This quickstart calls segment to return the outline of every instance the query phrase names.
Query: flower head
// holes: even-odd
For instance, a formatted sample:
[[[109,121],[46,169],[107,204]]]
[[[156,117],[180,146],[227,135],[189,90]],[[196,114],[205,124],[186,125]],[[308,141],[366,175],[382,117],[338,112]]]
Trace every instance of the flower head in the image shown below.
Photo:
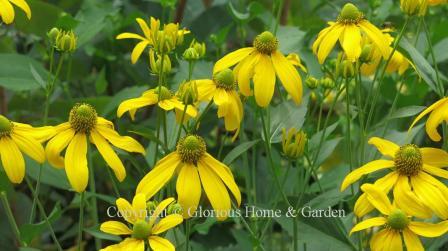
[[[161,108],[167,111],[174,110],[176,111],[176,114],[183,113],[184,108],[185,104],[180,101],[177,95],[175,95],[167,88],[162,85],[159,89],[159,87],[146,91],[138,98],[129,99],[122,102],[119,106],[117,110],[117,116],[120,117],[126,112],[129,112],[132,120],[134,120],[137,109],[147,106],[157,104]],[[197,110],[194,106],[188,105],[186,111],[186,115],[193,117],[197,117]]]
[[[239,135],[240,125],[244,115],[243,106],[239,95],[236,89],[237,86],[234,74],[230,69],[227,68],[215,73],[212,79],[206,79],[196,80],[200,101],[208,101],[213,100],[215,105],[219,108],[217,114],[219,118],[224,118],[226,131],[236,131],[233,140]]]
[[[231,191],[239,206],[241,202],[241,194],[239,189],[234,180],[231,170],[224,164],[220,162],[207,153],[205,141],[200,136],[194,135],[187,135],[178,142],[176,150],[159,161],[156,165],[139,183],[137,187],[137,193],[144,193],[146,198],[150,198],[156,194],[172,177],[176,173],[178,173],[176,188],[179,204],[182,206],[184,219],[192,217],[199,203],[201,196],[201,184],[214,210],[215,215],[218,220],[225,220],[229,215],[229,211],[231,208],[231,200],[227,189]]]
[[[430,114],[428,119],[425,124],[427,133],[431,140],[439,142],[442,138],[437,129],[437,128],[443,121],[447,122],[448,120],[447,112],[448,106],[448,98],[446,97],[433,104],[418,115],[410,126],[409,131],[413,128],[415,124],[428,114]]]
[[[54,45],[57,50],[63,52],[73,52],[77,47],[77,37],[72,30],[68,31],[63,31],[59,32]]]
[[[369,202],[385,216],[371,218],[363,221],[354,226],[350,233],[374,227],[379,227],[382,229],[373,235],[370,241],[370,247],[372,251],[381,250],[402,251],[403,249],[402,242],[404,242],[408,250],[424,250],[423,246],[418,236],[429,237],[437,237],[445,234],[448,230],[448,221],[444,221],[436,224],[430,223],[413,221],[411,217],[416,215],[406,213],[403,209],[391,204],[388,197],[382,190],[371,184],[364,184],[361,188],[365,193]],[[413,207],[412,204],[407,206]],[[403,240],[402,240],[401,235],[403,235]]]
[[[426,207],[429,211],[424,215],[419,215],[420,218],[426,218],[432,216],[429,210],[433,210],[436,215],[443,219],[448,219],[448,188],[441,182],[432,176],[432,175],[448,179],[448,171],[441,168],[448,165],[448,153],[442,150],[433,148],[420,148],[415,145],[410,144],[399,146],[394,143],[380,138],[374,137],[369,140],[369,144],[374,145],[389,160],[383,159],[375,160],[364,165],[354,170],[346,176],[341,186],[341,190],[345,190],[349,185],[360,179],[363,175],[380,170],[387,169],[389,173],[375,182],[376,186],[381,188],[387,195],[393,187],[395,202],[400,208],[405,209],[410,207],[400,207],[407,202],[402,199],[404,193],[412,193],[415,197],[415,205],[421,202],[422,206]],[[361,195],[355,205],[355,214],[360,217],[374,209],[367,199],[365,195]]]
[[[41,144],[47,137],[54,133],[53,127],[45,127],[35,128],[29,125],[11,121],[0,113],[0,153],[1,163],[9,179],[13,183],[21,183],[25,175],[25,163],[22,152],[29,156],[31,158],[39,163],[43,163],[45,160],[45,154],[43,146]]]
[[[400,7],[402,11],[408,15],[413,16],[413,15],[424,16],[426,13],[428,5],[429,0],[400,0]]]
[[[359,58],[362,52],[362,35],[369,37],[378,48],[384,58],[387,58],[388,54],[388,46],[381,31],[376,27],[364,18],[363,14],[358,9],[354,4],[347,3],[342,9],[336,22],[328,22],[329,26],[321,31],[318,36],[312,47],[313,51],[317,56],[320,64],[323,64],[325,60],[339,39],[341,46],[345,53],[348,60],[354,62]]]
[[[144,154],[145,150],[138,142],[130,137],[124,136],[120,136],[114,129],[112,122],[98,116],[96,110],[90,105],[83,103],[75,105],[70,112],[69,121],[61,124],[55,127],[56,133],[48,143],[45,150],[47,158],[50,164],[58,168],[65,168],[69,182],[75,191],[79,192],[83,192],[87,186],[89,173],[88,170],[87,154],[88,144],[87,140],[90,140],[96,147],[106,162],[113,170],[118,180],[122,181],[126,175],[125,169],[120,159],[110,145],[111,144],[123,150],[130,152],[135,152]],[[66,147],[65,158],[60,156],[61,153]]]
[[[268,106],[274,94],[276,79],[277,75],[284,87],[296,104],[300,104],[302,97],[302,80],[294,65],[301,67],[300,60],[296,54],[287,58],[278,49],[278,40],[272,33],[265,31],[254,38],[253,47],[243,48],[230,53],[223,57],[215,64],[213,72],[215,74],[224,70],[237,64],[234,70],[240,92],[245,96],[252,96],[252,91],[250,85],[250,80],[253,79],[255,100],[259,106],[264,107]]]
[[[11,24],[14,20],[15,16],[15,12],[12,4],[16,5],[18,7],[24,11],[28,19],[31,19],[31,10],[29,6],[25,0],[3,0],[1,1],[0,2],[0,17],[5,24]]]
[[[285,128],[283,128],[282,131],[282,146],[283,154],[287,157],[291,159],[296,159],[302,155],[305,149],[305,146],[307,142],[307,135],[302,131],[298,131],[294,128],[290,128],[287,133]]]
[[[118,221],[108,221],[101,224],[100,229],[102,231],[114,235],[126,235],[130,236],[118,244],[112,245],[102,250],[106,251],[119,250],[128,250],[145,251],[145,242],[148,242],[152,250],[174,250],[175,248],[171,242],[164,238],[157,236],[182,223],[183,217],[177,213],[166,215],[167,207],[170,207],[174,201],[173,197],[164,200],[156,207],[151,216],[148,212],[145,195],[143,194],[136,194],[133,200],[132,204],[122,198],[117,199],[116,203],[120,213],[129,224],[132,225],[132,229],[127,225]]]

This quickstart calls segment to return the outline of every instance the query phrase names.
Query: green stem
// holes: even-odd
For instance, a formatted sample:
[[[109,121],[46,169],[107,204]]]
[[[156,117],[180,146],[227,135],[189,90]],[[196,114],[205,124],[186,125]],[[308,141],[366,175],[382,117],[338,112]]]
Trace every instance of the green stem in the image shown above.
[[[429,29],[425,20],[423,16],[422,19],[423,26],[425,30],[426,37],[428,44],[430,53],[433,63],[435,71],[436,76],[437,86],[439,93],[438,93],[440,97],[443,97],[444,95],[444,88],[440,78],[438,66],[435,56],[431,39],[430,38],[430,34]]]
[[[293,223],[293,251],[298,251],[298,236],[297,217],[293,217],[292,219]]]
[[[199,117],[195,122],[194,126],[193,127],[193,131],[196,131],[198,126],[200,122],[211,107],[213,103],[213,98],[207,105],[206,107]]]
[[[348,151],[349,167],[351,173],[353,170],[352,154],[351,139],[351,125],[350,106],[350,99],[349,86],[350,84],[348,79],[346,79],[346,108],[347,128],[347,146]],[[352,195],[354,195],[354,190],[352,185],[351,188]]]
[[[277,9],[278,7],[276,15],[276,21],[274,29],[274,35],[276,35],[280,21],[280,18],[283,7],[283,0],[277,0]]]
[[[161,65],[158,78],[158,102],[162,101],[161,100],[161,95],[160,95],[163,82],[163,77],[164,71],[163,73],[165,56],[163,53],[161,56]],[[160,108],[158,108],[157,123],[157,139],[160,140],[160,133],[161,117],[162,115],[160,113],[162,109]],[[158,152],[159,145],[158,141],[156,141],[154,159],[154,166],[157,162]]]
[[[357,68],[356,66],[357,72],[355,77],[356,91],[357,103],[358,111],[358,115],[360,126],[359,133],[360,131],[360,155],[359,164],[361,164],[364,162],[365,148],[365,143],[367,135],[366,131],[364,131],[364,122],[365,118],[364,117],[364,113],[362,101],[362,82],[360,68],[358,65]]]
[[[92,207],[90,213],[93,220],[94,225],[97,226],[99,225],[98,212],[97,200],[96,193],[95,172],[93,163],[92,159],[92,155],[89,148],[88,153],[88,162],[90,166],[89,171],[90,171],[89,178],[89,189],[93,196],[92,197]],[[98,238],[94,238],[95,240],[95,246],[97,250],[101,249],[102,244],[100,239]]]
[[[21,237],[21,235],[17,224],[13,214],[5,191],[1,191],[0,194],[1,200],[4,207],[7,218],[16,237],[18,242],[25,246],[26,246],[26,243],[22,242]]]
[[[191,229],[190,221],[188,220],[186,220],[185,233],[186,242],[185,249],[187,251],[189,251],[190,243],[189,244],[190,234],[190,227]]]
[[[181,119],[178,130],[176,138],[176,144],[179,140],[181,135],[183,122],[184,122],[185,116],[188,106],[189,105],[184,105],[184,108],[182,114]]]
[[[82,250],[82,237],[83,233],[84,215],[84,208],[85,192],[82,192],[80,195],[80,207],[79,216],[78,235],[77,245],[78,244],[77,250],[80,251]]]
[[[112,173],[110,169],[111,168],[106,168],[107,171],[111,181],[112,181],[112,186],[115,194],[117,198],[121,197],[115,178]]]

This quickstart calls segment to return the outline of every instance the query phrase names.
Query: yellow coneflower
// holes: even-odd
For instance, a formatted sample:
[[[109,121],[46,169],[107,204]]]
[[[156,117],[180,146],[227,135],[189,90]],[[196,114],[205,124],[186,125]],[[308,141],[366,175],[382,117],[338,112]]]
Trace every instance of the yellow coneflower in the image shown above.
[[[278,49],[278,40],[271,32],[265,31],[257,36],[254,40],[253,47],[248,47],[237,50],[228,54],[219,60],[215,65],[213,70],[214,74],[232,66],[238,63],[234,70],[240,92],[247,97],[252,95],[250,84],[250,79],[253,79],[255,100],[260,107],[267,107],[272,99],[275,90],[276,76],[277,75],[284,87],[296,104],[300,104],[302,97],[302,80],[298,72],[294,66],[298,61],[294,54],[290,60],[283,55]]]
[[[0,0],[0,16],[2,20],[5,24],[11,24],[14,20],[15,16],[15,12],[12,4],[16,5],[18,7],[24,11],[28,19],[31,19],[31,14],[32,16],[31,10],[29,6],[25,0]]]
[[[135,33],[131,33],[127,32],[119,34],[115,39],[136,39],[140,41],[134,48],[131,54],[131,62],[135,64],[147,46],[153,46],[158,51],[168,51],[172,50],[175,46],[183,41],[183,35],[189,33],[189,31],[183,29],[179,29],[179,25],[172,23],[164,25],[163,31],[159,31],[160,25],[160,21],[152,17],[150,19],[150,28],[144,20],[140,18],[135,18],[140,27],[143,33],[143,36]]]
[[[241,194],[239,189],[234,180],[231,170],[224,164],[214,158],[206,152],[206,145],[204,141],[201,137],[194,135],[188,135],[179,140],[176,150],[169,154],[159,161],[156,165],[139,183],[137,187],[136,193],[142,193],[146,194],[146,198],[150,198],[156,194],[172,177],[176,173],[178,173],[176,188],[179,203],[183,209],[183,216],[186,218],[192,217],[197,208],[201,197],[201,184],[214,210],[217,220],[224,220],[229,216],[229,212],[231,208],[231,200],[227,188],[228,188],[235,198],[239,206],[241,202]]]
[[[448,172],[440,167],[448,166],[448,153],[442,150],[433,148],[420,148],[412,144],[407,144],[400,147],[394,143],[384,139],[374,137],[369,140],[369,144],[374,145],[388,160],[384,159],[374,160],[354,170],[346,176],[341,186],[341,191],[346,189],[350,185],[358,180],[364,175],[380,170],[388,170],[391,172],[378,181],[384,192],[387,193],[394,187],[394,194],[399,193],[394,199],[398,202],[401,193],[406,192],[414,193],[424,205],[433,210],[436,215],[444,219],[448,219],[448,189],[443,183],[431,176],[432,175],[448,179]],[[364,196],[362,195],[355,206],[355,213],[360,217],[373,209]]]
[[[25,163],[22,152],[39,163],[43,163],[45,160],[45,154],[44,149],[40,142],[45,140],[49,136],[54,133],[54,129],[51,127],[34,128],[29,125],[11,121],[2,115],[0,115],[0,156],[2,165],[9,179],[13,183],[21,183],[25,175]]]
[[[448,120],[447,112],[448,108],[448,97],[445,97],[433,104],[418,115],[411,125],[409,131],[413,128],[415,124],[425,116],[430,114],[428,119],[426,123],[425,122],[426,131],[428,135],[432,140],[437,142],[443,139],[437,130],[437,128],[443,121],[447,122]]]
[[[88,139],[94,144],[106,162],[113,170],[118,180],[122,181],[126,175],[125,169],[121,161],[110,145],[111,144],[119,148],[129,152],[145,153],[144,148],[135,140],[127,136],[120,136],[114,129],[112,122],[97,116],[96,110],[90,105],[82,103],[74,106],[70,112],[69,121],[61,124],[55,127],[57,134],[48,142],[45,150],[47,158],[50,164],[58,168],[65,168],[68,179],[73,189],[78,192],[83,192],[87,185],[89,175],[87,157]],[[66,147],[65,158],[61,157],[60,154]]]
[[[372,251],[402,251],[403,247],[402,243],[404,242],[407,249],[405,250],[419,250],[423,251],[424,248],[418,236],[429,237],[436,237],[444,235],[448,230],[448,221],[444,221],[436,224],[432,223],[412,221],[410,216],[416,216],[406,214],[405,211],[391,204],[387,195],[378,188],[370,184],[364,184],[361,188],[367,195],[367,197],[370,203],[385,216],[371,218],[363,221],[354,226],[350,233],[374,227],[381,227],[381,230],[373,235],[370,241],[370,247]],[[415,206],[411,204],[408,206],[412,207]]]
[[[216,73],[215,73],[212,80],[208,79],[196,80],[200,102],[206,100],[208,101],[213,100],[218,107],[218,118],[224,118],[226,131],[236,131],[233,140],[237,137],[240,129],[240,125],[244,115],[243,106],[240,97],[236,90],[236,83],[233,72],[229,69],[225,69]]]
[[[167,87],[161,86],[159,91],[159,87],[154,88],[147,91],[143,93],[141,97],[127,100],[123,101],[119,106],[117,110],[117,116],[120,117],[126,112],[129,112],[132,120],[134,120],[137,109],[147,106],[157,104],[161,108],[167,111],[175,109],[177,113],[182,113],[186,105],[179,100],[177,96],[172,93]],[[197,110],[194,106],[188,105],[186,112],[187,115],[191,117],[197,117]]]
[[[161,217],[168,206],[174,202],[174,198],[169,198],[162,201],[155,209],[151,216],[148,212],[145,196],[144,194],[138,194],[133,198],[132,205],[126,200],[120,197],[116,202],[116,204],[120,213],[128,223],[132,225],[132,229],[128,227],[128,225],[118,221],[108,221],[101,224],[100,230],[106,233],[119,236],[124,235],[130,235],[130,236],[118,244],[108,246],[101,251],[132,250],[142,251],[146,250],[145,246],[145,242],[148,242],[152,250],[159,251],[174,251],[175,249],[174,245],[167,239],[158,236],[180,224],[183,220],[182,216],[178,214],[171,214],[161,218]]]
[[[375,26],[365,19],[363,15],[356,6],[350,3],[346,3],[342,9],[337,21],[328,23],[330,26],[324,29],[319,33],[317,38],[312,47],[313,51],[317,56],[320,64],[323,64],[325,60],[339,39],[342,48],[346,55],[348,60],[354,62],[360,57],[362,50],[362,34],[367,36],[378,48],[384,58],[387,58],[389,54],[388,44],[382,32]]]

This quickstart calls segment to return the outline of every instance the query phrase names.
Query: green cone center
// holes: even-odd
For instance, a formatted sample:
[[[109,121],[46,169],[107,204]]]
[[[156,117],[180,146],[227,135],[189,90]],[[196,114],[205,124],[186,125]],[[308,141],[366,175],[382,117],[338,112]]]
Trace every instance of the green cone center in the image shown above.
[[[411,144],[408,144],[401,147],[397,152],[394,159],[396,170],[402,175],[413,176],[419,173],[423,166],[423,161],[422,154],[419,148],[415,145]]]
[[[362,20],[363,15],[356,6],[351,3],[346,3],[348,4],[345,4],[341,11],[339,16],[338,21],[346,23],[356,23],[360,21],[361,18]]]
[[[232,70],[231,70],[227,68],[217,73],[213,76],[213,79],[216,84],[219,88],[222,88],[228,90],[234,90],[235,86],[235,78]]]
[[[200,137],[196,135],[189,135],[185,137],[181,139],[180,139],[177,145],[177,151],[180,156],[182,162],[197,165],[197,163],[202,156],[203,156],[206,151],[206,145],[204,140]]]
[[[140,220],[133,225],[133,230],[132,237],[137,239],[146,240],[151,234],[151,226],[146,221]]]
[[[172,95],[171,91],[167,88],[163,86],[161,86],[159,91],[159,87],[155,88],[155,91],[154,92],[159,95],[161,101],[162,100],[171,99],[173,95]],[[160,90],[160,94],[159,92]]]
[[[261,53],[266,54],[270,54],[276,51],[278,47],[278,41],[276,37],[270,32],[269,31],[265,31],[257,36],[254,40],[253,44],[256,50]]]
[[[405,213],[401,210],[400,209],[396,209],[388,216],[387,221],[387,225],[396,230],[402,230],[406,228],[409,223],[409,220]]]
[[[73,129],[77,132],[85,133],[88,134],[95,126],[97,122],[97,113],[96,111],[91,105],[82,103],[83,104],[78,104],[74,106],[70,112],[70,114],[69,121]]]
[[[0,115],[0,137],[2,136],[6,136],[10,134],[13,128],[13,125],[11,121],[2,115]]]

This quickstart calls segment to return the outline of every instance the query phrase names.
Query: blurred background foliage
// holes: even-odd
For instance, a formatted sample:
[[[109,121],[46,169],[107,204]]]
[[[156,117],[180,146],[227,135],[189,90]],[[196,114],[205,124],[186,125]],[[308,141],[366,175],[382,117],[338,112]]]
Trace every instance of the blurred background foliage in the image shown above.
[[[70,108],[77,102],[88,102],[96,107],[99,115],[113,121],[120,133],[133,136],[147,146],[149,152],[154,151],[156,121],[154,108],[139,113],[134,123],[127,116],[118,120],[115,114],[118,104],[125,99],[139,96],[141,92],[157,85],[155,79],[149,72],[147,54],[135,65],[130,64],[130,54],[135,42],[115,40],[116,35],[125,31],[139,32],[134,18],[141,17],[147,20],[153,16],[165,22],[174,21],[191,30],[193,35],[187,35],[183,48],[178,48],[169,85],[173,89],[188,76],[188,64],[180,56],[193,38],[207,44],[207,57],[197,64],[192,78],[210,78],[214,62],[228,52],[251,44],[254,36],[274,25],[278,1],[212,0],[27,0],[32,10],[32,19],[28,21],[22,11],[16,11],[16,23],[11,26],[0,25],[0,112],[13,120],[40,126],[42,122],[45,93],[42,87],[48,75],[49,51],[46,33],[53,27],[73,29],[78,37],[78,48],[64,65],[51,101],[49,124],[54,125],[67,120]],[[257,201],[243,201],[261,208],[269,208],[274,185],[260,141],[259,123],[255,115],[254,105],[248,102],[245,109],[244,129],[239,139],[233,144],[223,128],[222,121],[216,123],[215,112],[208,112],[199,133],[206,138],[210,152],[231,166],[243,194],[257,193]],[[316,78],[323,77],[323,72],[310,48],[317,34],[329,20],[334,20],[346,1],[312,0],[285,0],[280,14],[280,26],[277,33],[282,53],[297,52],[308,69],[308,73]],[[339,184],[348,171],[344,141],[346,115],[342,103],[329,123],[323,149],[319,156],[319,182],[312,180],[303,203],[318,209],[332,207],[349,209],[354,202],[347,192],[339,193]],[[427,42],[422,32],[416,33],[418,22],[413,20],[406,38],[413,41],[418,38],[416,45],[401,46],[399,50],[413,60],[420,74],[407,74],[398,103],[398,107],[391,119],[386,137],[399,143],[405,140],[406,131],[411,118],[436,99],[430,87],[434,77],[434,70],[430,63]],[[79,197],[70,191],[65,172],[45,164],[42,176],[41,198],[64,248],[73,247],[76,234]],[[194,250],[251,250],[257,241],[248,232],[238,217],[216,225],[213,219],[196,219],[191,242]],[[299,241],[308,245],[309,250],[351,250],[353,245],[346,231],[352,226],[353,214],[349,213],[346,218],[299,218]],[[24,239],[32,247],[21,250],[54,250],[45,223],[27,224],[32,197],[26,184],[13,187],[1,170],[0,175],[0,190],[7,192]],[[304,104],[298,108],[287,102],[276,105],[280,99],[277,93],[271,112],[271,143],[279,142],[281,128],[302,127],[310,135],[309,151],[316,147],[321,134],[315,131],[317,116],[311,111],[317,107],[307,89]],[[399,8],[399,1],[385,0],[353,1],[371,22],[378,26],[402,28],[404,17]],[[446,7],[432,8],[427,19],[431,32],[431,37],[440,71],[448,75],[448,12]],[[87,193],[87,197],[96,196],[99,201],[100,222],[107,219],[106,210],[116,199],[104,162],[96,152],[93,157],[96,175],[97,193]],[[137,182],[152,166],[151,153],[145,158],[120,152],[120,157],[125,160],[128,176],[119,188],[122,197],[131,199]],[[274,218],[263,241],[267,250],[288,250],[293,235],[292,222],[287,218]],[[372,128],[368,135],[379,135],[384,129],[384,118],[398,90],[398,76],[392,75],[386,77]],[[301,185],[296,178],[300,168],[293,168],[288,175],[285,168],[279,170],[284,177],[285,192],[294,202],[295,192]],[[7,222],[2,220],[0,226],[0,250],[15,250],[15,240]],[[93,249],[93,237],[109,240],[117,239],[103,233],[87,219],[85,232],[86,250]],[[446,250],[448,237],[444,236],[436,240],[424,240],[429,250]],[[35,180],[38,174],[38,164],[27,159],[27,174]],[[276,164],[287,165],[281,157],[279,144],[274,144],[273,157]],[[425,145],[433,144],[426,139],[418,126],[415,142]],[[256,228],[263,219],[249,219],[250,225]],[[174,117],[170,116],[169,133],[174,131]],[[181,248],[184,241],[175,242],[171,231],[167,236]],[[183,232],[176,228],[177,235],[183,241]],[[285,210],[286,206],[279,202],[277,207]],[[4,219],[4,210],[0,207],[0,217]],[[368,146],[370,157],[376,153]]]

